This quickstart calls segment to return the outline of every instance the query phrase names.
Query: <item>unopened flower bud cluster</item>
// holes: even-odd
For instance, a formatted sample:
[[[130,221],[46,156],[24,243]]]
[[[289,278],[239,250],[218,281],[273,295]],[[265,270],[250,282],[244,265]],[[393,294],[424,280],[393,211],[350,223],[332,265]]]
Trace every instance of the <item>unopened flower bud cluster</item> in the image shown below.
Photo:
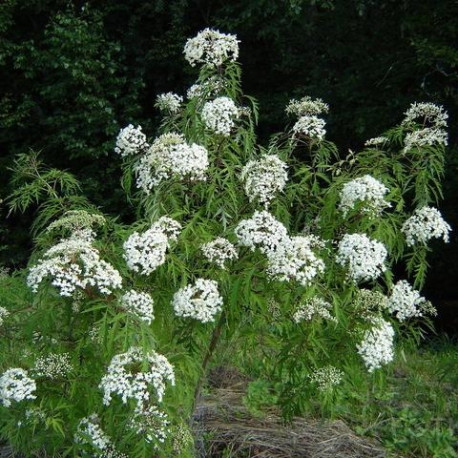
[[[176,221],[167,217],[163,217],[151,226],[151,228],[143,233],[133,232],[123,245],[124,251],[123,255],[129,269],[142,274],[147,275],[151,274],[154,270],[165,262],[165,255],[171,241],[176,241],[178,234],[181,229],[181,225]]]
[[[44,377],[52,379],[66,377],[70,371],[72,371],[73,367],[71,363],[70,353],[49,353],[48,355],[40,357],[36,359],[35,364],[33,370],[34,375],[38,377]]]
[[[59,243],[47,250],[38,264],[30,269],[27,279],[27,284],[35,293],[43,280],[50,277],[52,285],[60,289],[60,295],[66,297],[72,296],[78,288],[83,289],[90,287],[97,287],[101,294],[109,294],[122,286],[122,279],[118,271],[106,261],[100,259],[99,252],[92,244],[94,240],[94,233],[89,229],[76,231],[68,238],[62,239]]]
[[[363,211],[372,215],[375,216],[381,212],[385,207],[389,207],[390,203],[385,200],[385,196],[389,190],[385,185],[376,179],[369,175],[364,176],[347,182],[343,187],[340,193],[340,203],[338,208],[342,212],[344,217],[346,217],[349,211],[353,209],[357,203],[364,203]]]
[[[69,230],[73,232],[76,231],[94,227],[94,226],[101,227],[106,224],[106,218],[99,214],[90,213],[85,210],[72,210],[65,212],[64,216],[53,222],[45,229],[49,232],[60,230]]]
[[[177,316],[193,318],[204,323],[210,322],[214,321],[216,314],[220,312],[223,304],[223,300],[218,290],[218,285],[216,281],[198,278],[193,285],[187,285],[176,292],[173,297],[172,305]]]
[[[412,287],[406,280],[400,280],[394,285],[387,302],[387,309],[396,316],[399,321],[404,321],[409,318],[423,316],[426,310],[430,310],[432,306],[428,302],[425,298],[421,296],[419,292]]]
[[[235,125],[235,121],[239,116],[239,111],[233,100],[224,96],[216,98],[212,101],[206,102],[202,110],[202,119],[206,127],[214,133],[228,137]]]
[[[393,348],[394,344],[394,330],[391,324],[379,317],[379,318],[373,320],[373,327],[365,331],[361,343],[357,345],[357,350],[364,362],[369,372],[371,372],[392,361],[394,356],[394,352]]]
[[[316,316],[320,317],[326,320],[337,322],[337,319],[331,315],[330,310],[332,310],[332,304],[322,298],[318,297],[314,297],[306,302],[297,309],[293,316],[293,320],[297,323],[304,321],[310,321]]]
[[[317,384],[318,390],[324,392],[332,390],[335,386],[339,385],[342,381],[344,374],[342,371],[333,366],[327,366],[316,370],[308,376],[311,382]]]
[[[449,243],[449,233],[451,229],[450,225],[444,221],[440,212],[436,208],[427,206],[416,210],[412,216],[406,220],[401,229],[401,231],[405,234],[407,245],[412,246],[417,243],[426,244],[431,238],[442,238],[444,242]]]
[[[142,131],[142,127],[140,126],[135,127],[131,124],[121,130],[118,135],[116,141],[115,152],[123,157],[126,157],[136,155],[142,153],[147,150],[149,146],[146,140],[146,136]]]
[[[236,61],[239,54],[239,42],[235,35],[221,33],[217,30],[207,28],[198,33],[196,37],[188,39],[184,48],[185,59],[193,66],[197,64],[205,64],[211,67],[217,67],[228,61]]]
[[[374,317],[387,308],[387,303],[388,299],[384,294],[378,291],[366,289],[360,289],[357,294],[355,298],[354,303],[356,313],[366,320],[372,320]]]
[[[29,377],[26,370],[19,368],[11,368],[3,373],[0,378],[0,400],[5,407],[10,407],[13,402],[20,402],[24,400],[32,400],[37,398],[33,393],[36,391],[36,381]]]
[[[375,147],[384,145],[390,140],[386,137],[380,136],[379,137],[375,137],[365,141],[364,146],[371,147]]]
[[[285,239],[274,249],[267,252],[268,262],[267,273],[278,281],[287,281],[294,280],[304,286],[308,286],[316,276],[324,271],[325,267],[323,260],[317,257],[312,248],[311,240],[306,236],[294,236]]]
[[[181,180],[187,179],[193,181],[206,181],[206,172],[209,166],[208,153],[205,148],[194,143],[189,146],[181,134],[173,133],[168,133],[162,135],[155,140],[146,154],[141,157],[134,167],[137,178],[136,185],[146,193],[150,193],[152,189],[162,181],[174,178]]]
[[[201,248],[203,254],[211,263],[215,263],[220,269],[225,269],[225,262],[234,260],[238,258],[238,253],[235,246],[226,239],[221,237],[220,237],[210,242],[202,245]]]
[[[176,94],[172,92],[167,93],[159,94],[156,98],[155,106],[162,112],[166,112],[171,114],[175,114],[179,112],[183,101],[183,97]]]
[[[113,395],[119,395],[123,404],[127,404],[128,400],[133,399],[136,403],[136,412],[142,412],[149,403],[151,396],[151,389],[153,389],[158,402],[162,402],[167,382],[174,386],[175,378],[173,367],[164,356],[152,351],[144,353],[142,349],[137,347],[132,347],[125,353],[119,354],[113,357],[108,368],[99,385],[104,394],[103,401],[104,405],[109,405],[112,400]],[[135,367],[148,363],[148,370],[141,372]]]
[[[266,155],[257,160],[249,161],[242,170],[241,178],[245,185],[245,192],[251,202],[257,200],[267,208],[277,192],[281,192],[285,187],[288,178],[286,170],[288,166],[275,155]]]
[[[349,277],[356,283],[362,281],[373,280],[380,276],[386,269],[385,263],[387,255],[387,251],[385,247],[382,243],[375,240],[371,240],[366,234],[359,233],[353,234],[345,234],[338,245],[338,250],[336,258],[336,262],[347,269]]]
[[[285,110],[288,115],[294,115],[298,117],[314,115],[319,115],[323,113],[328,113],[329,109],[329,105],[319,98],[313,99],[309,96],[305,96],[299,100],[291,99]]]
[[[121,299],[121,303],[122,307],[149,325],[154,318],[153,308],[154,302],[152,297],[148,293],[138,292],[134,290],[130,290],[123,295]]]

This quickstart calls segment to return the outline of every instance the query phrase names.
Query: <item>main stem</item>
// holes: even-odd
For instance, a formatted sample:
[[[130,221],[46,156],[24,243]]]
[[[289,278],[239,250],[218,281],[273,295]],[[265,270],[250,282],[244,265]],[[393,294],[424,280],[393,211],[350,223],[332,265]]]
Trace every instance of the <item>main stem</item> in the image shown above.
[[[220,315],[219,321],[213,331],[210,343],[208,347],[202,363],[201,370],[201,374],[198,381],[195,389],[192,410],[194,413],[200,395],[204,378],[206,374],[208,365],[212,357],[221,335],[223,327],[226,321],[226,315],[224,311]]]

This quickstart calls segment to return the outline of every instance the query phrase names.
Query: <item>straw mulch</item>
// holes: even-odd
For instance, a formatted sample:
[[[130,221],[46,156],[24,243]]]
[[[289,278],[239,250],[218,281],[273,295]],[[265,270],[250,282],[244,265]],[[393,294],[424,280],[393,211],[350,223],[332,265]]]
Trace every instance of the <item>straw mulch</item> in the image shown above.
[[[366,438],[358,437],[342,420],[326,423],[304,418],[295,418],[291,424],[286,425],[278,415],[270,413],[265,415],[262,419],[253,417],[243,405],[242,398],[246,390],[239,384],[230,388],[213,388],[210,395],[203,396],[196,408],[194,418],[194,430],[196,441],[196,457],[201,458],[217,457],[270,458],[289,458],[293,457],[316,458],[379,458],[387,456],[385,450],[376,442]]]

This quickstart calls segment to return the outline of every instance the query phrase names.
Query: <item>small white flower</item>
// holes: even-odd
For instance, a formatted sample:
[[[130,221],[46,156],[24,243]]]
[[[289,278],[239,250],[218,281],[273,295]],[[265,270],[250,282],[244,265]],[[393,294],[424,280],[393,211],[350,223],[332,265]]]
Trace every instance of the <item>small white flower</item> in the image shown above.
[[[330,390],[341,383],[344,373],[340,370],[333,366],[326,366],[316,370],[308,376],[311,382],[317,384],[319,391],[325,392]]]
[[[10,314],[8,310],[5,308],[0,306],[0,327],[3,323],[5,318]]]
[[[115,149],[115,152],[119,154],[123,157],[125,157],[142,153],[147,150],[149,146],[146,140],[146,136],[143,134],[141,125],[135,128],[131,123],[125,128],[121,129],[117,137]]]
[[[394,342],[394,330],[391,324],[381,318],[373,319],[373,327],[365,332],[361,343],[356,346],[357,350],[364,362],[369,372],[371,372],[392,361],[394,356],[394,352],[393,348]]]
[[[224,96],[216,98],[212,101],[206,102],[202,110],[202,119],[207,128],[217,134],[225,136],[229,136],[235,125],[235,121],[239,116],[239,111],[233,100]]]
[[[267,208],[276,193],[281,191],[285,188],[288,177],[286,170],[288,166],[275,155],[266,155],[257,160],[249,161],[242,170],[241,177],[245,184],[245,192],[251,202],[257,200]]]
[[[102,456],[99,452],[105,452],[111,449],[113,446],[112,442],[109,436],[107,436],[100,426],[100,420],[97,414],[93,414],[88,417],[82,418],[79,423],[74,439],[77,444],[87,444],[96,449],[98,453],[98,456]]]
[[[314,297],[302,305],[297,309],[293,316],[293,320],[297,323],[304,321],[311,321],[316,315],[324,319],[332,321],[337,323],[337,319],[330,314],[330,310],[332,310],[332,304],[322,298],[318,297]]]
[[[338,208],[342,212],[344,217],[346,217],[349,211],[354,208],[357,203],[364,203],[363,211],[374,216],[378,215],[385,207],[389,207],[391,204],[385,201],[385,196],[389,189],[382,183],[369,175],[364,176],[347,182],[343,187],[340,193],[340,203]]]
[[[187,40],[184,50],[186,60],[193,66],[199,63],[208,65],[211,67],[217,67],[228,61],[236,61],[239,53],[239,42],[235,35],[225,34],[218,31],[207,28],[198,33],[196,37]]]
[[[324,120],[314,115],[305,115],[300,117],[293,127],[293,131],[297,137],[297,135],[303,135],[308,137],[312,139],[323,140],[326,133]]]
[[[373,280],[380,276],[386,269],[385,262],[387,255],[387,251],[384,245],[376,240],[371,240],[366,234],[346,234],[339,243],[338,248],[338,252],[336,258],[337,263],[347,268],[349,277],[355,282]]]
[[[163,443],[169,434],[169,422],[167,419],[167,415],[155,406],[150,406],[143,410],[136,410],[134,415],[131,420],[129,425],[135,432],[146,440],[146,442],[153,443]]]
[[[444,242],[448,243],[451,229],[450,225],[444,221],[440,212],[436,208],[427,206],[419,209],[415,210],[414,214],[405,221],[401,229],[401,231],[406,235],[406,241],[409,246],[413,246],[417,243],[426,244],[431,238],[442,238]]]
[[[175,293],[173,298],[172,305],[177,316],[193,318],[205,323],[214,321],[216,314],[220,312],[223,304],[223,300],[218,291],[218,285],[216,281],[199,278],[193,285],[188,285]]]
[[[5,407],[10,407],[13,401],[16,402],[20,402],[24,400],[32,400],[37,398],[33,393],[36,391],[36,381],[29,377],[27,371],[20,368],[11,368],[4,372],[0,378],[0,400]]]
[[[66,377],[73,368],[70,359],[70,353],[63,353],[59,354],[55,353],[49,353],[48,355],[40,357],[36,359],[35,364],[33,370],[34,375],[38,377],[44,377],[53,379],[57,378]]]

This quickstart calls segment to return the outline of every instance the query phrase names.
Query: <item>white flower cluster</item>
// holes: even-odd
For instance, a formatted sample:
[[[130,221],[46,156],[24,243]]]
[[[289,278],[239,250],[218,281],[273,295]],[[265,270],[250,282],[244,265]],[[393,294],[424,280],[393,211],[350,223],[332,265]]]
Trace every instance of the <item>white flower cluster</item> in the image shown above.
[[[216,281],[199,278],[195,281],[194,285],[188,285],[177,291],[174,295],[172,303],[174,310],[177,316],[193,318],[204,323],[215,321],[215,316],[222,308],[223,300],[218,291],[218,285]]]
[[[387,306],[387,297],[382,293],[378,291],[371,290],[365,289],[360,289],[357,294],[354,302],[355,308],[355,312],[364,319],[369,321],[373,319],[374,315],[378,315],[381,311],[386,310]]]
[[[135,410],[137,412],[143,412],[150,399],[150,388],[153,387],[158,402],[162,402],[167,382],[174,386],[175,378],[173,367],[164,356],[152,351],[145,354],[141,348],[137,347],[132,347],[125,353],[115,355],[112,359],[106,373],[100,383],[98,387],[104,391],[103,401],[104,405],[109,405],[112,399],[113,394],[119,395],[123,403],[126,405],[129,399],[135,400],[137,404]],[[139,364],[142,368],[147,362],[149,370],[145,371],[138,371]]]
[[[300,117],[293,127],[293,132],[297,135],[303,135],[308,137],[312,139],[323,140],[326,133],[324,120],[314,115],[306,115]]]
[[[181,229],[181,225],[176,221],[167,217],[161,217],[158,221],[153,224],[150,229],[141,234],[137,232],[132,233],[123,245],[124,251],[123,256],[126,261],[128,268],[136,272],[146,275],[151,274],[154,270],[165,262],[165,254],[171,240],[176,241],[178,234]]]
[[[51,284],[60,289],[60,295],[66,297],[72,296],[78,288],[85,289],[89,287],[97,287],[102,294],[110,294],[116,289],[122,287],[122,278],[118,271],[106,261],[100,259],[99,252],[92,244],[95,236],[94,232],[89,229],[73,231],[69,238],[62,239],[59,243],[47,250],[38,264],[30,269],[27,279],[28,286],[36,293],[40,284],[46,277],[52,277]]]
[[[316,315],[324,319],[332,321],[337,323],[337,319],[331,315],[330,311],[332,308],[332,304],[322,298],[318,297],[314,297],[299,307],[296,311],[293,316],[293,320],[298,323],[304,320],[307,321],[311,321]]]
[[[305,286],[309,285],[316,276],[324,271],[325,267],[323,260],[317,257],[313,250],[313,240],[306,236],[295,236],[283,240],[275,249],[267,252],[268,262],[267,273],[278,281],[287,281],[294,280]]]
[[[347,182],[343,187],[340,193],[340,203],[338,208],[343,214],[345,218],[349,211],[354,208],[355,205],[360,202],[365,204],[363,211],[375,216],[379,214],[383,208],[391,206],[384,198],[389,189],[381,182],[369,175],[364,176]]]
[[[209,98],[215,95],[219,92],[226,86],[226,82],[222,79],[216,76],[213,76],[199,84],[195,84],[190,87],[187,92],[187,98],[190,100],[194,98]]]
[[[287,230],[283,224],[275,219],[268,211],[256,211],[250,219],[243,220],[239,222],[234,231],[240,245],[249,247],[253,251],[258,247],[262,253],[266,253],[273,250],[285,240],[288,238]]]
[[[235,124],[235,120],[239,117],[239,112],[233,100],[224,96],[223,97],[219,97],[211,101],[206,102],[202,110],[202,119],[207,128],[217,134],[225,136],[229,136]]]
[[[267,208],[276,193],[282,191],[285,187],[288,178],[286,170],[288,166],[276,155],[265,155],[259,159],[250,161],[242,168],[241,177],[245,184],[245,192],[251,202],[256,199]]]
[[[318,115],[324,113],[328,113],[329,109],[329,105],[319,98],[313,99],[309,96],[305,96],[299,100],[291,99],[285,110],[288,115],[294,115],[298,117],[309,115]]]
[[[368,140],[363,144],[366,146],[379,146],[383,145],[389,141],[390,140],[386,137],[380,136],[379,137],[375,137]]]
[[[336,386],[340,384],[343,378],[344,374],[342,371],[333,366],[330,365],[316,370],[308,376],[311,382],[317,384],[319,391],[325,392],[332,390]]]
[[[12,402],[19,402],[25,400],[31,400],[36,399],[36,396],[32,394],[36,391],[36,384],[34,380],[28,376],[28,373],[24,370],[20,368],[11,368],[4,372],[0,378],[0,400],[5,407],[10,407]]]
[[[362,358],[367,368],[370,373],[384,364],[386,364],[393,360],[394,354],[393,346],[394,344],[394,330],[391,324],[381,318],[373,319],[374,326],[372,328],[365,331],[362,341],[356,347],[358,352]]]
[[[201,247],[203,254],[210,262],[214,263],[223,270],[225,267],[225,262],[234,260],[238,258],[238,254],[235,246],[226,239],[221,237],[219,237],[211,242],[203,244]]]
[[[193,66],[199,63],[208,65],[212,67],[217,67],[228,61],[236,61],[239,54],[239,42],[235,35],[221,33],[217,30],[207,28],[198,33],[196,37],[188,39],[184,48],[185,59]]]
[[[114,151],[124,157],[130,156],[145,152],[149,146],[146,140],[145,134],[143,134],[141,125],[135,128],[132,124],[130,124],[121,130],[118,135],[116,141],[116,145]]]
[[[121,304],[123,308],[132,313],[136,316],[141,320],[145,322],[149,325],[154,318],[153,309],[154,302],[152,297],[148,293],[138,292],[134,290],[130,290],[124,294],[121,298]]]
[[[447,123],[448,115],[441,105],[439,106],[432,103],[416,103],[418,102],[412,104],[406,112],[404,120],[402,122],[403,125],[409,124],[419,119],[423,125],[427,124],[434,127],[439,128],[447,128]]]
[[[424,312],[429,311],[433,308],[429,301],[422,297],[418,291],[413,289],[411,285],[406,280],[400,280],[395,284],[389,297],[386,306],[391,313],[395,313],[398,320],[403,321],[409,318],[423,316]]]
[[[356,233],[354,234],[346,234],[338,244],[338,252],[336,258],[337,263],[347,268],[349,277],[355,282],[370,280],[374,280],[382,273],[386,270],[385,262],[387,255],[387,251],[384,245],[380,242],[371,239],[365,234]]]
[[[48,355],[40,357],[36,359],[35,364],[33,370],[34,375],[38,377],[45,377],[53,379],[62,377],[66,377],[69,372],[73,369],[71,362],[70,353],[63,353],[59,354],[55,353],[49,353]]]
[[[8,310],[5,308],[0,306],[0,327],[3,323],[5,318],[10,314]]]
[[[414,246],[417,242],[425,244],[432,238],[442,238],[444,242],[449,243],[449,233],[451,229],[450,225],[446,222],[444,220],[439,210],[433,207],[426,206],[419,209],[415,210],[414,214],[405,221],[401,229],[401,231],[406,235],[406,241],[409,246]]]
[[[404,152],[406,153],[414,147],[428,146],[432,146],[436,144],[446,146],[448,143],[448,136],[446,131],[448,115],[446,111],[440,106],[430,103],[413,103],[405,115],[402,125],[410,125],[418,120],[423,127],[422,129],[417,129],[407,134],[404,140]]]
[[[194,181],[206,181],[206,172],[209,166],[208,153],[205,148],[194,143],[190,145],[187,144],[184,138],[181,134],[171,133],[166,133],[157,138],[153,143],[146,154],[141,157],[134,167],[137,178],[136,182],[137,187],[148,193],[162,181],[175,177],[181,180],[186,179]]]
[[[135,412],[130,422],[130,428],[132,429],[149,443],[163,443],[167,437],[169,432],[169,422],[165,413],[161,411],[155,406],[149,406],[141,412]]]
[[[103,452],[112,447],[112,442],[100,426],[100,420],[97,414],[93,414],[88,417],[82,418],[79,423],[77,429],[74,439],[77,444],[89,444],[99,452],[98,457]]]
[[[156,98],[155,106],[161,111],[170,113],[171,114],[176,114],[180,109],[181,105],[183,102],[183,97],[176,94],[172,92],[167,93],[159,94]]]

